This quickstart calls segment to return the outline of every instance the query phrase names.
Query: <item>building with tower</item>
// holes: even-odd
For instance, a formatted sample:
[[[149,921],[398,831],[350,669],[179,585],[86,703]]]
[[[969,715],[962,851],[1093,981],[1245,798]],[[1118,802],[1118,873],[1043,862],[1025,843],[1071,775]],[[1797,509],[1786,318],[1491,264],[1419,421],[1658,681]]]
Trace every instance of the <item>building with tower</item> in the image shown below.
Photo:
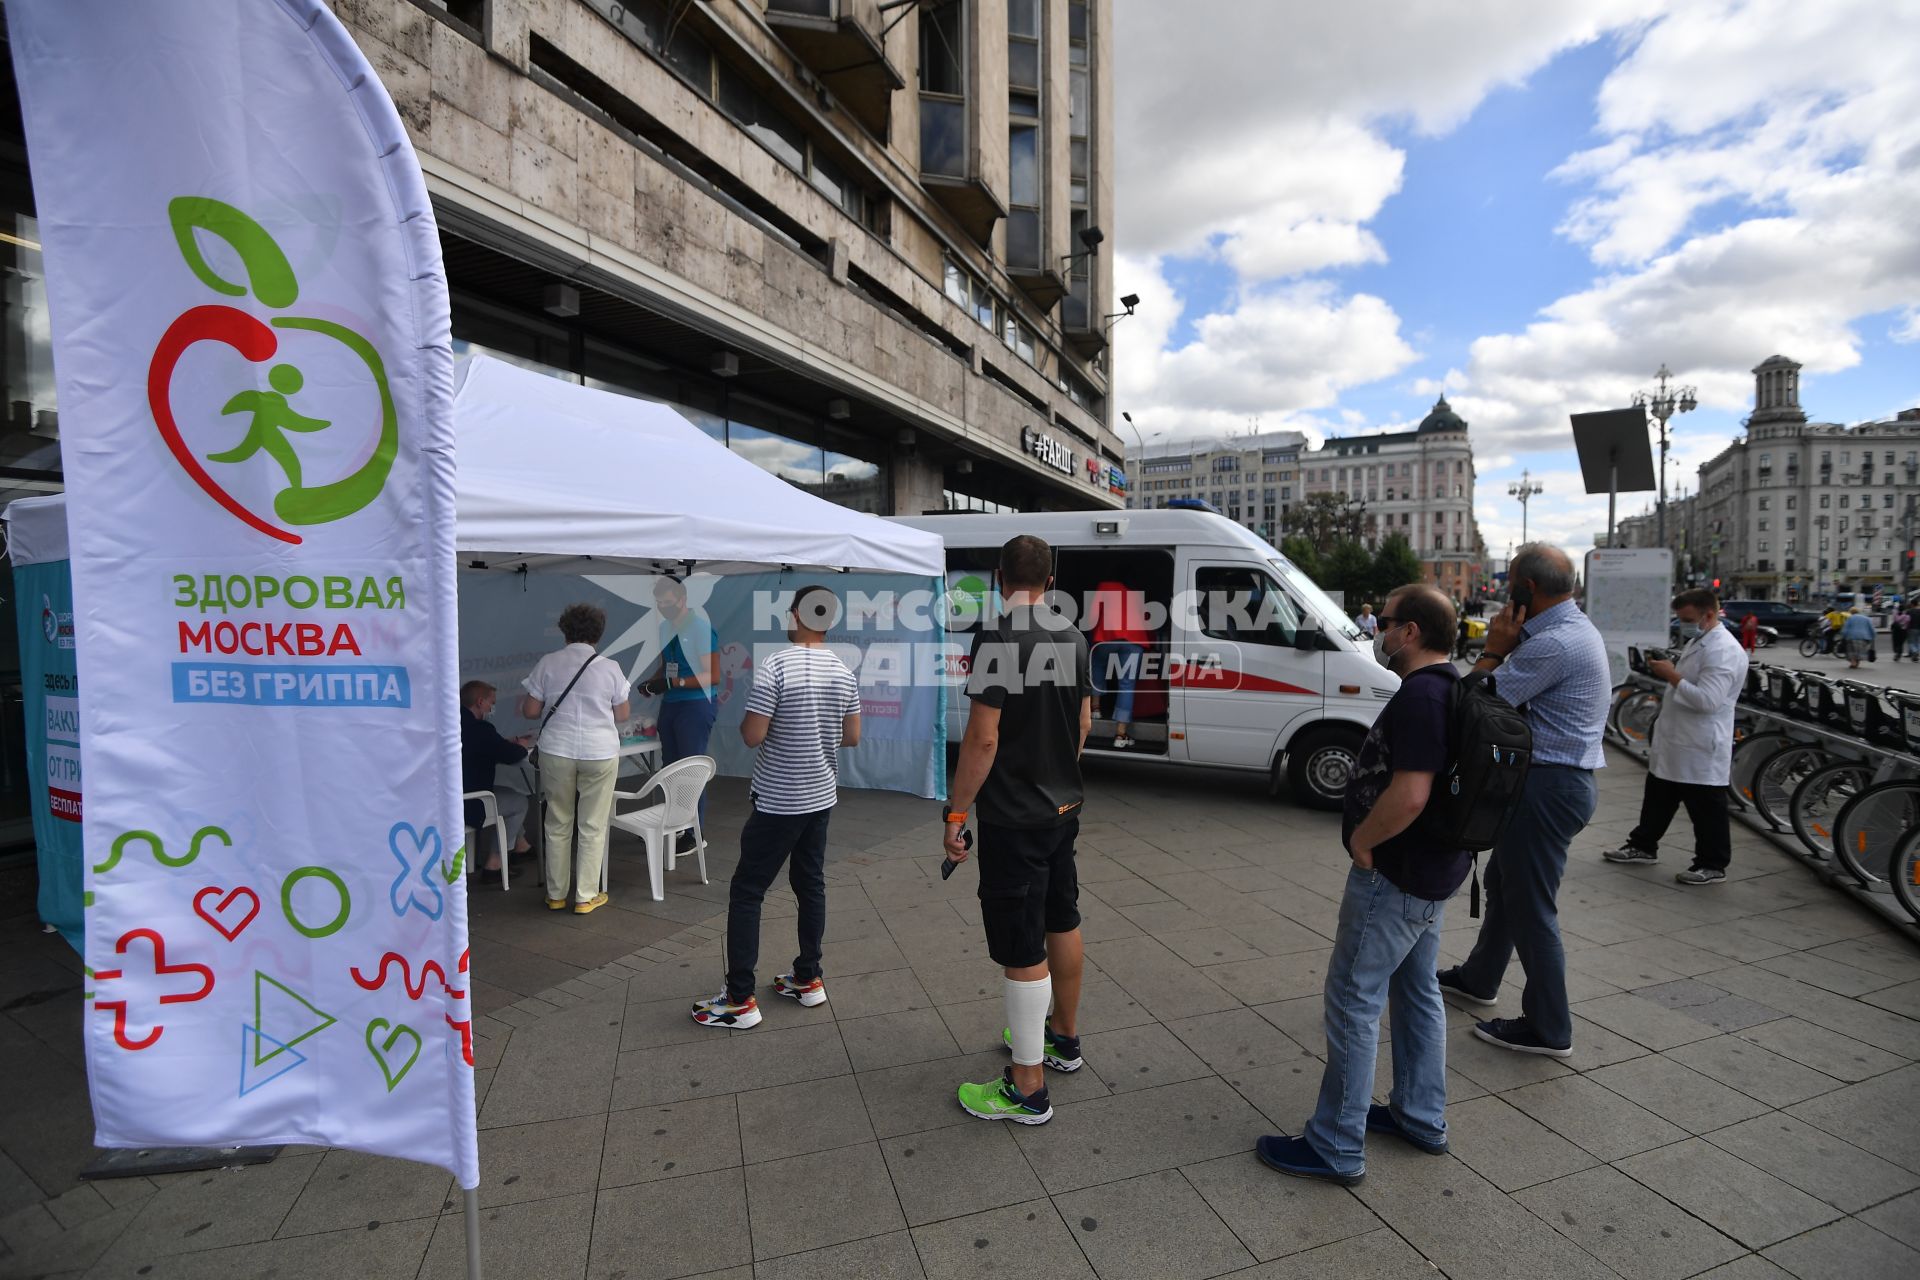
[[[1334,438],[1302,457],[1302,492],[1343,494],[1362,509],[1361,528],[1370,548],[1394,533],[1403,536],[1420,556],[1429,581],[1456,598],[1468,599],[1480,588],[1484,551],[1474,513],[1475,467],[1467,424],[1442,396],[1414,430]]]
[[[1920,409],[1903,410],[1890,419],[1853,424],[1810,422],[1800,402],[1800,363],[1776,354],[1755,367],[1755,408],[1746,421],[1747,434],[1700,467],[1698,491],[1685,522],[1697,579],[1720,582],[1724,597],[1809,601],[1840,593],[1900,590],[1907,556],[1920,532],[1915,507],[1920,498]]]

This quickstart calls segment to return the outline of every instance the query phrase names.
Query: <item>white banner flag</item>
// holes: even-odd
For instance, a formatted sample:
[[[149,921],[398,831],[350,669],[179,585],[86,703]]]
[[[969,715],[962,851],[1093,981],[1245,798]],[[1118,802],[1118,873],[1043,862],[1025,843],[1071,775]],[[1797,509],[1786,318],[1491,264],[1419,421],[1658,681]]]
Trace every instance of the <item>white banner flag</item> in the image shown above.
[[[99,1143],[105,1146],[317,1142],[431,1162],[477,1186],[456,700],[452,379],[447,293],[433,214],[414,153],[385,88],[335,17],[315,0],[12,0],[6,11],[24,106],[48,280],[72,549],[85,801],[87,1051]]]

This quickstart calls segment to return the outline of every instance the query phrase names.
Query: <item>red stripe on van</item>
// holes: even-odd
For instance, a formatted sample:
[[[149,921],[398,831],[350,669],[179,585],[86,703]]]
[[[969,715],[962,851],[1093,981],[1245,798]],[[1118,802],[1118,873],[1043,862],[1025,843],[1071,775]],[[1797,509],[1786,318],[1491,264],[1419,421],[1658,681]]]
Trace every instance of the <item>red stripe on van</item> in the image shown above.
[[[1228,670],[1198,670],[1184,669],[1176,674],[1171,674],[1167,683],[1188,688],[1215,689],[1312,696],[1319,696],[1317,691],[1271,679]]]

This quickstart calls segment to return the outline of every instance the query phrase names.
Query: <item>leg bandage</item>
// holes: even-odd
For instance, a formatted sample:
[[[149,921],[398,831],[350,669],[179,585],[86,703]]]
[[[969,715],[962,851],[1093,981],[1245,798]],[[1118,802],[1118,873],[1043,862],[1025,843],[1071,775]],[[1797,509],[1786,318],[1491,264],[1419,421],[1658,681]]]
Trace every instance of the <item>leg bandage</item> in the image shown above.
[[[1011,1035],[1012,1060],[1018,1066],[1039,1066],[1043,1059],[1045,1021],[1051,1007],[1052,985],[1050,976],[1033,981],[1004,980],[1003,995],[1007,1022]]]

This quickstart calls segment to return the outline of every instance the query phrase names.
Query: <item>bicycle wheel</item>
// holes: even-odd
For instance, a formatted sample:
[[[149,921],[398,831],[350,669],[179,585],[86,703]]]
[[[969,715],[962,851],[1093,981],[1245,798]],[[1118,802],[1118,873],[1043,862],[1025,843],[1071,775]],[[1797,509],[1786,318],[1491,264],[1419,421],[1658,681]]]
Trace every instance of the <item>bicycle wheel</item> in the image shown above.
[[[1920,828],[1906,834],[1898,844],[1893,854],[1890,879],[1895,897],[1916,923],[1920,923]]]
[[[1870,888],[1880,887],[1889,876],[1893,851],[1908,833],[1920,828],[1920,780],[1904,779],[1869,786],[1845,805],[1835,817],[1835,847],[1840,861],[1863,886]]]
[[[1754,772],[1750,791],[1752,808],[1759,817],[1776,831],[1791,831],[1790,805],[1792,796],[1799,784],[1816,771],[1833,762],[1831,755],[1823,748],[1816,745],[1796,743],[1772,751]]]
[[[1629,683],[1617,686],[1613,689],[1606,722],[1604,736],[1624,745],[1625,740],[1618,727],[1618,716],[1623,703],[1638,691],[1639,685]]]
[[[1809,636],[1802,639],[1798,647],[1800,656],[1804,658],[1811,658],[1817,656],[1820,651],[1819,641],[1813,637]]]
[[[1628,696],[1621,705],[1618,718],[1618,730],[1627,744],[1642,747],[1648,744],[1660,709],[1661,697],[1657,692],[1647,690]]]
[[[1792,740],[1785,732],[1771,731],[1754,735],[1734,745],[1730,767],[1729,794],[1734,803],[1743,808],[1750,807],[1753,802],[1752,786],[1757,769],[1776,751],[1790,744]]]
[[[1790,815],[1795,833],[1810,854],[1824,860],[1833,860],[1837,857],[1834,842],[1838,814],[1845,804],[1871,785],[1872,767],[1857,761],[1844,761],[1827,766],[1810,774],[1795,791],[1790,804]]]

